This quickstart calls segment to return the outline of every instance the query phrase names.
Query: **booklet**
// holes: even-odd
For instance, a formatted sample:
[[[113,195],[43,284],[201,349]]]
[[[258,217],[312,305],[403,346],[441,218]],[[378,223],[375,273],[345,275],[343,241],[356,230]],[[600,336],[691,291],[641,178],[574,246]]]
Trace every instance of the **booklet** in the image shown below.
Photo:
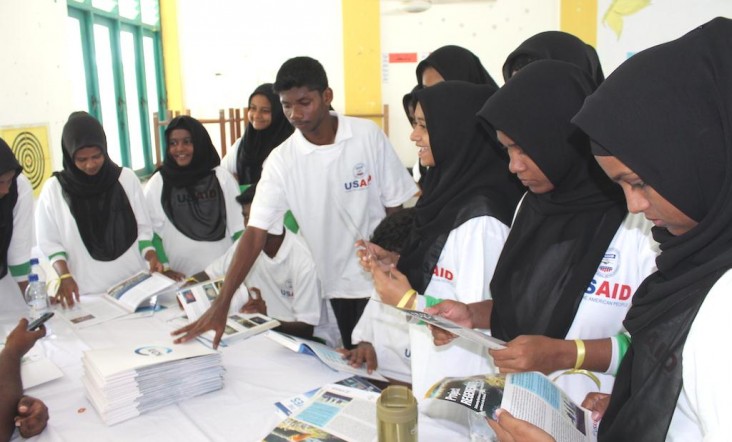
[[[500,408],[507,410],[515,417],[529,422],[541,428],[559,441],[576,442],[596,441],[599,424],[592,420],[590,411],[576,404],[556,385],[548,377],[538,372],[528,372],[503,375],[474,376],[463,378],[446,378],[432,386],[424,397],[443,400],[462,405],[478,413],[495,419],[495,412]]]
[[[77,329],[91,326],[138,312],[148,315],[152,312],[159,310],[160,306],[157,302],[158,296],[162,295],[177,287],[178,283],[164,275],[159,273],[152,273],[141,271],[110,288],[104,295],[85,295],[71,308],[56,307],[55,312]]]
[[[275,403],[276,411],[282,418],[286,418],[303,407],[307,403],[320,391],[320,388],[316,388],[306,392]],[[334,384],[371,392],[380,393],[381,389],[359,376],[352,376],[336,382]]]
[[[221,342],[225,345],[241,340],[279,326],[280,322],[264,315],[258,314],[235,313],[228,316]],[[210,307],[212,300],[217,297],[224,280],[220,279],[215,281],[209,281],[180,289],[177,293],[177,297],[184,310],[189,321],[195,321]],[[203,343],[212,347],[215,331],[209,331],[199,336]]]
[[[431,315],[421,311],[399,308],[390,306],[406,314],[410,317],[448,331],[460,337],[476,343],[489,349],[505,349],[505,341],[500,340],[475,329],[464,327],[445,318]]]
[[[296,440],[323,441],[335,442],[346,441],[370,442],[376,440],[377,436],[376,402],[381,393],[361,390],[339,385],[330,384],[324,387],[317,392],[311,401],[306,404],[293,415],[282,422],[276,427],[263,440],[269,442],[276,442]]]
[[[176,285],[176,281],[160,273],[142,271],[112,286],[107,292],[108,297],[119,305],[129,313],[135,312],[144,302],[166,290]]]
[[[21,359],[20,371],[23,388],[26,390],[53,380],[63,377],[63,373],[58,366],[45,356],[41,347],[40,343],[36,343]],[[5,341],[0,343],[0,352],[5,347]]]
[[[267,337],[291,350],[296,352],[315,356],[326,365],[333,370],[351,373],[365,378],[378,380],[388,382],[387,379],[376,371],[369,374],[364,363],[361,367],[356,368],[352,367],[347,361],[343,359],[342,354],[324,344],[273,331],[268,331]]]

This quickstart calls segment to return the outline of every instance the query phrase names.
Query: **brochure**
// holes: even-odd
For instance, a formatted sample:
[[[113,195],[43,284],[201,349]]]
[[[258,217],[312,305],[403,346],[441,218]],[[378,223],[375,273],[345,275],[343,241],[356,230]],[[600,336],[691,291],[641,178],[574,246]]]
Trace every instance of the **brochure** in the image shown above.
[[[178,283],[162,274],[142,271],[110,288],[104,295],[85,295],[71,308],[64,308],[57,306],[55,312],[75,328],[83,328],[91,326],[138,312],[142,314],[149,314],[160,309],[157,297],[177,287]]]
[[[478,376],[463,378],[446,378],[432,386],[424,397],[448,401],[465,406],[480,414],[494,418],[497,409],[502,408],[508,411],[515,417],[529,422],[543,429],[559,441],[576,442],[595,442],[597,435],[598,424],[591,419],[591,412],[574,403],[565,393],[546,376],[538,372],[527,372],[502,375]]]
[[[260,314],[234,313],[228,317],[221,341],[225,346],[232,343],[266,331],[279,326],[279,321]],[[222,280],[209,281],[180,289],[177,293],[177,297],[184,310],[187,317],[190,322],[197,320],[210,306],[212,301],[218,295]],[[212,346],[215,335],[214,331],[208,331],[200,336],[201,341],[207,345]]]
[[[311,400],[294,414],[283,421],[267,436],[263,440],[269,442],[280,442],[297,440],[338,442],[345,441],[371,442],[377,439],[376,412],[376,402],[380,393],[331,384],[320,389]]]
[[[326,365],[333,370],[345,372],[353,374],[369,379],[374,379],[387,382],[389,381],[376,371],[368,373],[364,363],[361,367],[355,368],[350,365],[347,361],[343,359],[342,354],[324,344],[304,339],[273,331],[268,331],[267,337],[291,350],[296,352],[315,356]]]
[[[306,404],[317,394],[320,389],[317,388],[275,403],[276,411],[282,418],[287,418]],[[359,376],[351,376],[335,383],[335,384],[371,392],[380,393],[381,389]]]
[[[421,321],[448,331],[460,337],[476,343],[489,349],[505,349],[505,341],[500,340],[478,330],[464,327],[445,318],[431,315],[421,311],[399,308],[391,306],[417,320]]]

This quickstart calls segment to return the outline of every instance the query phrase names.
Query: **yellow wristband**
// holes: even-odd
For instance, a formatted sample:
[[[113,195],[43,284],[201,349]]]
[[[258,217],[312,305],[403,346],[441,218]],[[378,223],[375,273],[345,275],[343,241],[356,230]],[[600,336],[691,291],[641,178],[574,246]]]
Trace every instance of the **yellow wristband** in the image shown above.
[[[192,283],[197,284],[199,281],[193,277],[190,277],[185,280],[186,283]]]
[[[577,370],[581,369],[585,359],[586,351],[585,345],[582,339],[574,339],[577,348],[577,352],[576,361],[574,369]]]
[[[72,278],[72,275],[70,273],[67,273],[60,275],[58,278],[59,281],[66,279]]]
[[[417,294],[416,290],[412,289],[411,289],[406,292],[405,293],[397,305],[397,308],[405,308],[406,306],[409,302],[412,296]]]

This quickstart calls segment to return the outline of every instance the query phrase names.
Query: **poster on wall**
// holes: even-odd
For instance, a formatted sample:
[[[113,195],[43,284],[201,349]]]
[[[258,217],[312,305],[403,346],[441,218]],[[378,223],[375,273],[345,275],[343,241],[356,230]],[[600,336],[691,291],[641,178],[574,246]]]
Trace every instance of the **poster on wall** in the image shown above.
[[[14,154],[23,168],[23,172],[32,184],[35,196],[38,197],[43,184],[47,178],[51,175],[51,165],[48,140],[48,126],[32,126],[30,127],[12,128],[0,129],[0,137],[4,139],[11,148]]]
[[[692,2],[687,0],[598,0],[597,49],[606,76],[632,55],[647,48],[678,38],[695,28],[718,16],[730,16],[732,9],[731,0],[696,0]]]

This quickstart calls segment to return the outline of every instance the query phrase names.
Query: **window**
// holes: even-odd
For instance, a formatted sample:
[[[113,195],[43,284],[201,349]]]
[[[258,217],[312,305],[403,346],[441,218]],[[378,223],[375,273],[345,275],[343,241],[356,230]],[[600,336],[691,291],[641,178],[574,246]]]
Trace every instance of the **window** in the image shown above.
[[[78,66],[72,89],[74,110],[85,109],[101,121],[106,133],[110,158],[119,164],[133,169],[140,175],[147,175],[153,171],[153,158],[154,134],[153,113],[165,109],[165,92],[163,78],[160,33],[159,0],[68,0],[68,32],[80,43],[69,48],[69,59]]]

